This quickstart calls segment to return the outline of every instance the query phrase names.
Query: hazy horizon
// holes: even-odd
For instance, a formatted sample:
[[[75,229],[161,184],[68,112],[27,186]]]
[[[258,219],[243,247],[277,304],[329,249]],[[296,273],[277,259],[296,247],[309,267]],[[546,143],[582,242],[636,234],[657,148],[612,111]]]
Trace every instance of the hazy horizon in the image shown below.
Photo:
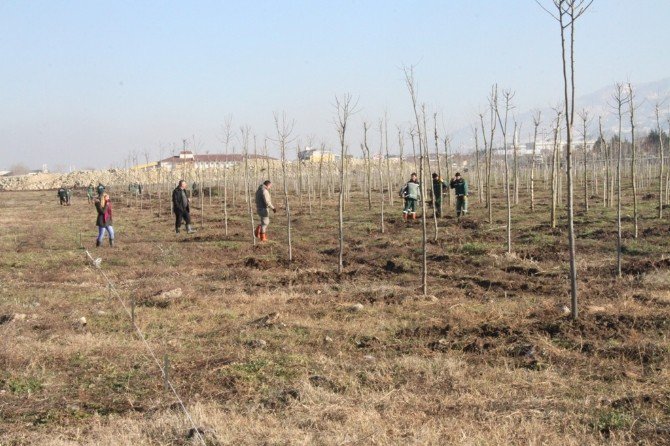
[[[348,92],[358,99],[359,112],[352,117],[348,141],[351,153],[358,154],[363,119],[373,124],[370,147],[379,146],[377,122],[387,112],[391,144],[396,144],[396,125],[410,128],[411,106],[400,66],[414,64],[420,102],[439,115],[440,132],[449,133],[476,121],[478,111],[486,107],[491,84],[516,91],[515,105],[518,112],[557,104],[562,96],[559,25],[532,0],[493,2],[481,0],[464,2],[326,2],[318,1],[231,3],[205,2],[12,2],[0,3],[0,55],[5,63],[0,71],[0,136],[1,170],[19,162],[31,168],[65,166],[102,168],[122,165],[132,151],[142,160],[163,158],[179,150],[183,139],[189,140],[188,148],[201,153],[221,151],[221,128],[227,116],[232,116],[235,132],[243,125],[251,127],[261,148],[265,137],[274,138],[273,112],[282,112],[295,121],[294,143],[336,146],[337,135],[333,122],[335,96]],[[634,85],[664,79],[670,75],[670,62],[661,55],[670,3],[660,0],[634,2],[596,0],[576,26],[576,85],[578,98],[618,81],[631,81]],[[270,142],[270,154],[277,155],[274,143]]]

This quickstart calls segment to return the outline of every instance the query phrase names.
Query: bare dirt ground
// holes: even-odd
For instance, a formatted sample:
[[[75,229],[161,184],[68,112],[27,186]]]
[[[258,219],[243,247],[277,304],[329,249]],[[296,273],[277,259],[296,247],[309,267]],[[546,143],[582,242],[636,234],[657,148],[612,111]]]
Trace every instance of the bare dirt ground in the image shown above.
[[[550,229],[545,205],[531,215],[525,203],[514,208],[514,256],[505,255],[504,208],[499,198],[493,226],[485,222],[485,210],[473,200],[469,217],[458,225],[452,215],[441,220],[439,241],[429,243],[429,297],[420,295],[421,224],[402,222],[398,205],[387,210],[386,233],[378,232],[378,211],[369,212],[364,197],[355,196],[346,213],[345,272],[337,276],[337,216],[334,200],[312,215],[292,197],[294,262],[287,262],[285,219],[281,210],[272,220],[269,243],[253,248],[243,196],[230,209],[229,235],[224,237],[220,200],[205,208],[204,227],[192,236],[174,234],[169,209],[127,207],[123,198],[115,204],[116,247],[95,248],[95,211],[79,190],[71,207],[59,207],[52,191],[0,193],[0,443],[4,445],[195,445],[194,432],[170,393],[166,392],[159,371],[103,277],[79,248],[79,235],[127,303],[135,297],[137,321],[160,360],[168,353],[171,379],[209,444],[322,445],[499,445],[670,444],[670,222],[655,219],[654,199],[642,200],[641,236],[634,241],[628,208],[625,213],[624,277],[615,279],[616,213],[593,202],[590,214],[577,216],[581,320],[572,323],[562,307],[569,304],[566,229]]]

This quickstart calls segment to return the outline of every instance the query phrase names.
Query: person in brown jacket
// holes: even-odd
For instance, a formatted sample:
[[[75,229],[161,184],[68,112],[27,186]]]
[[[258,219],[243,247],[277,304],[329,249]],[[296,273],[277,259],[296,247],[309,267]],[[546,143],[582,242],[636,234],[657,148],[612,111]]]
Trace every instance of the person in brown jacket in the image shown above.
[[[108,194],[104,194],[100,197],[95,199],[94,203],[97,211],[96,225],[98,228],[98,236],[96,240],[96,247],[100,247],[106,231],[109,237],[109,244],[112,248],[114,245],[114,240],[115,236],[113,227],[112,214],[112,204]]]
[[[260,223],[255,230],[255,236],[262,241],[267,241],[267,228],[270,222],[269,215],[270,210],[276,213],[276,209],[272,203],[271,198],[270,191],[272,184],[270,180],[265,180],[258,188],[255,195],[255,201],[258,215],[260,219]]]

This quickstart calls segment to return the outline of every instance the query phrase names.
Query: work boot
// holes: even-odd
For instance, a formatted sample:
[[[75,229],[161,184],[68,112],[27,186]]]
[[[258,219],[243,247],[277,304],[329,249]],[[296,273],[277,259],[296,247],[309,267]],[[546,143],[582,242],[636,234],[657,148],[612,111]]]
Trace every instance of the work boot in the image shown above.
[[[416,220],[417,219],[416,212],[412,212],[412,220]]]
[[[260,233],[260,239],[263,243],[264,242],[268,240],[267,235],[267,233]]]
[[[96,239],[96,247],[100,247],[101,245],[101,241]]]
[[[190,226],[192,225],[188,225],[186,226],[187,230],[187,233],[190,234],[194,233],[197,231],[195,230]]]
[[[403,220],[407,221],[408,219],[408,213],[404,212],[403,213]]]
[[[254,233],[255,237],[259,239],[261,238],[261,225],[258,225],[255,230]]]
[[[114,247],[114,239],[111,239],[110,237],[109,242],[110,247]]]

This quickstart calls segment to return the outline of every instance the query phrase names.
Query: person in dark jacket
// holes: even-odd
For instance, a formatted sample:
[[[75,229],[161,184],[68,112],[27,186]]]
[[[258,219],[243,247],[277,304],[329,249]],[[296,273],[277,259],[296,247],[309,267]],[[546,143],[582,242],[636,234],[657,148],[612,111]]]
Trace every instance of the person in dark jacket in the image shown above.
[[[263,242],[268,240],[267,235],[267,229],[270,223],[269,212],[271,209],[276,214],[276,209],[271,200],[270,189],[272,188],[272,184],[270,180],[265,180],[258,188],[255,195],[255,203],[260,220],[260,224],[255,228],[255,236]]]
[[[112,204],[108,194],[103,194],[102,197],[95,199],[95,205],[97,212],[96,226],[98,227],[98,236],[96,240],[96,247],[100,247],[106,231],[109,237],[109,243],[112,248],[114,245],[114,235],[112,212]]]
[[[173,211],[176,217],[175,224],[175,229],[176,233],[180,233],[180,227],[183,221],[185,222],[187,231],[190,234],[196,232],[196,231],[192,229],[191,224],[189,200],[186,190],[186,180],[180,180],[177,187],[173,191],[172,195]]]
[[[435,209],[435,213],[436,217],[441,218],[442,216],[442,199],[444,191],[449,189],[448,187],[437,173],[432,173],[433,205]]]
[[[62,187],[58,189],[57,193],[60,203],[61,207],[63,205],[69,205],[69,203],[68,190],[64,187],[66,186],[62,186]]]
[[[466,180],[461,177],[460,173],[457,172],[450,182],[450,188],[454,190],[456,197],[456,206],[457,218],[460,219],[461,215],[465,215],[467,212],[467,207],[468,185]]]

